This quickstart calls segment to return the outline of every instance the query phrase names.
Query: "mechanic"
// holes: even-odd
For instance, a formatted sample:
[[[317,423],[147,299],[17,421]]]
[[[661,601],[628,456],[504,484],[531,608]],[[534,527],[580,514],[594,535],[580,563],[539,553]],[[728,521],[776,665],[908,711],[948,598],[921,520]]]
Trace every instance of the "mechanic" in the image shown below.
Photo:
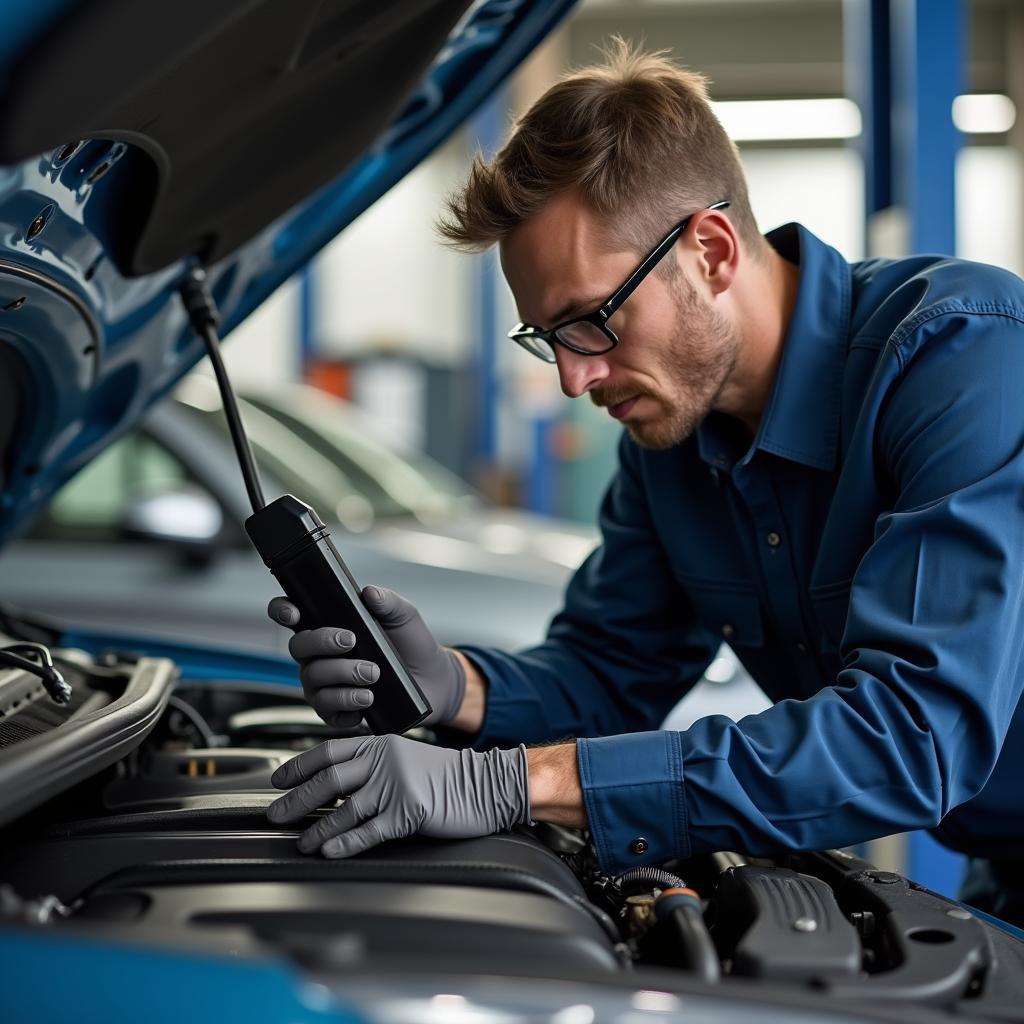
[[[472,748],[440,747],[394,736],[334,739],[282,765],[273,784],[291,790],[268,809],[272,821],[294,821],[343,795],[349,799],[302,834],[299,849],[337,858],[413,832],[442,838],[481,835],[535,819],[589,828],[603,869],[611,872],[722,849],[757,855],[845,846],[925,827],[947,845],[972,856],[973,889],[963,895],[1011,920],[1024,921],[1024,847],[1024,716],[1019,712],[1024,665],[1024,281],[1001,269],[933,255],[850,263],[805,228],[791,223],[763,237],[755,223],[738,154],[711,110],[703,78],[616,40],[603,63],[567,75],[534,104],[490,164],[477,157],[465,188],[451,198],[442,232],[464,250],[496,246],[523,320],[510,336],[557,371],[565,395],[588,398],[623,424],[618,470],[600,509],[601,544],[575,574],[544,642],[523,652],[440,648],[416,609],[392,592],[369,586],[363,596],[434,708],[432,719]],[[352,725],[372,699],[376,666],[345,657],[353,637],[342,628],[299,631],[290,642],[308,698],[327,722]],[[678,732],[657,729],[669,711],[700,678],[724,638],[775,704],[738,722],[713,714]],[[270,607],[275,621],[300,627],[295,607],[280,597]]]

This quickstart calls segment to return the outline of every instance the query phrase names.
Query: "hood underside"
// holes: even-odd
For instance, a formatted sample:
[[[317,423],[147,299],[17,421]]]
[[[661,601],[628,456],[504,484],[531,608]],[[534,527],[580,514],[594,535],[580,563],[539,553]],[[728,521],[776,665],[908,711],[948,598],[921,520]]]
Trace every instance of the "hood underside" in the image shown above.
[[[116,161],[89,167],[93,185],[109,174],[123,211],[105,245],[122,275],[151,274],[183,257],[195,256],[205,263],[217,262],[285,211],[336,176],[380,134],[432,62],[471,0],[261,0],[231,3],[183,0],[170,4],[139,3],[135,0],[109,0],[74,7],[11,67],[0,117],[0,163],[11,164],[56,149],[61,179],[76,186],[83,177],[88,139],[123,140]]]
[[[142,4],[128,0],[40,0],[29,16],[9,14],[20,26],[0,47],[5,94],[0,121],[0,543],[27,521],[56,488],[130,426],[204,354],[180,306],[177,287],[191,264],[205,264],[226,334],[343,228],[449,135],[507,76],[572,6],[573,0],[185,0],[172,4]]]

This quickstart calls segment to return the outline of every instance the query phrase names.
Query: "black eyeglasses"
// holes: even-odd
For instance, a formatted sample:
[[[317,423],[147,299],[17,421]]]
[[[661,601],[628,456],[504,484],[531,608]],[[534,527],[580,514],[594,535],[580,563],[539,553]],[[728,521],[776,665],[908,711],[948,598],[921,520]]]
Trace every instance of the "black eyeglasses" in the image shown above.
[[[694,214],[681,221],[660,241],[623,285],[614,292],[609,299],[593,312],[572,318],[545,330],[521,323],[508,332],[508,336],[529,352],[548,363],[556,363],[554,344],[559,344],[569,350],[582,355],[600,355],[613,349],[620,341],[606,323],[645,278],[671,249],[678,238],[686,229]],[[706,210],[721,210],[730,206],[730,201],[721,201],[708,206]]]

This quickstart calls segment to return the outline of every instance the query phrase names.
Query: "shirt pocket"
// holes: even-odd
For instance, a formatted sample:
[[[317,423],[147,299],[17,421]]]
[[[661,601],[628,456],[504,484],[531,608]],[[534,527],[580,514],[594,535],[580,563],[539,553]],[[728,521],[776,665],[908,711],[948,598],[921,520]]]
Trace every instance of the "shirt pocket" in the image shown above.
[[[818,627],[819,649],[826,654],[839,654],[849,613],[850,595],[853,579],[851,578],[810,588],[809,595],[812,611]]]
[[[731,647],[762,647],[764,642],[764,635],[760,600],[755,590],[748,584],[736,582],[688,578],[682,578],[681,582],[689,596],[698,619]]]

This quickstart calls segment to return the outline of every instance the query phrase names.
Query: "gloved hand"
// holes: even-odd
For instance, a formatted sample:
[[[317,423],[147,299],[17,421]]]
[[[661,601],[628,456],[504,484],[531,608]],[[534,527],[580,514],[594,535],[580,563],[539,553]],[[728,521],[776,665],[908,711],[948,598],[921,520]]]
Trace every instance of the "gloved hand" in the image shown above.
[[[346,657],[356,642],[350,630],[324,627],[297,632],[289,641],[289,653],[301,664],[300,677],[307,700],[325,722],[338,727],[353,727],[361,721],[363,712],[373,701],[372,685],[380,676],[380,668],[373,663]],[[423,724],[442,724],[454,718],[461,706],[466,686],[465,673],[454,652],[440,646],[413,605],[398,594],[383,588],[368,586],[361,591],[363,602],[387,634],[399,657],[433,708]],[[293,628],[299,625],[300,612],[286,597],[276,597],[269,603],[268,614],[278,623]]]
[[[267,816],[274,823],[293,822],[340,797],[347,797],[340,808],[323,817],[299,836],[298,849],[305,854],[319,851],[327,858],[347,857],[385,841],[417,834],[440,838],[463,838],[488,835],[531,820],[526,747],[482,752],[437,747],[394,735],[331,739],[292,758],[275,771],[270,781],[277,788],[297,787],[268,805]]]

